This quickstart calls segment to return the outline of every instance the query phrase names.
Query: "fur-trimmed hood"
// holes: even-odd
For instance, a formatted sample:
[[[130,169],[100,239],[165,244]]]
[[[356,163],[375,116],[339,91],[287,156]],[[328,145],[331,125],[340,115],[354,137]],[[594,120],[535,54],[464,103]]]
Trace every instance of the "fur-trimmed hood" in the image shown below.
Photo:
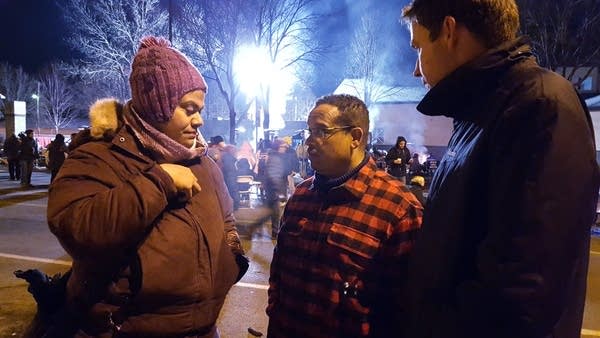
[[[107,98],[105,99],[101,99],[95,102],[90,108],[89,114],[90,126],[90,136],[94,139],[101,139],[107,133],[113,133],[117,131],[123,123],[121,117],[123,109],[123,104],[113,98]]]
[[[99,140],[103,139],[108,141],[112,139],[117,131],[123,124],[121,117],[124,105],[114,98],[107,98],[96,101],[90,108],[88,116],[89,116],[90,127],[79,132],[75,135],[72,136],[69,145],[69,151],[73,150],[81,145],[95,140]]]

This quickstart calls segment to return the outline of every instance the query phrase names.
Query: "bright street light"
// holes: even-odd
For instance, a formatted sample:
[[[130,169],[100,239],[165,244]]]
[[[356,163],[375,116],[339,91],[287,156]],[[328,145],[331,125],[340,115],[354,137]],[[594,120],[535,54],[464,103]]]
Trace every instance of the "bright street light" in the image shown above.
[[[6,99],[6,95],[5,97],[1,92],[0,95],[0,100],[2,100]]]
[[[264,46],[260,47],[253,45],[245,45],[239,47],[234,58],[233,65],[236,82],[239,84],[242,92],[250,97],[254,97],[255,109],[254,117],[256,137],[256,142],[258,142],[259,134],[262,130],[260,114],[262,109],[269,111],[270,119],[268,128],[277,130],[285,127],[285,123],[282,116],[285,111],[287,97],[294,83],[298,81],[294,75],[292,67],[285,66],[290,59],[283,52],[275,63],[271,60],[268,49]],[[261,105],[268,103],[268,107],[261,107]],[[286,49],[288,52],[291,48]]]
[[[38,138],[40,137],[39,117],[39,102],[40,98],[39,93],[39,81],[38,84],[38,89],[37,94],[32,94],[31,97],[32,98],[36,100],[36,126]]]

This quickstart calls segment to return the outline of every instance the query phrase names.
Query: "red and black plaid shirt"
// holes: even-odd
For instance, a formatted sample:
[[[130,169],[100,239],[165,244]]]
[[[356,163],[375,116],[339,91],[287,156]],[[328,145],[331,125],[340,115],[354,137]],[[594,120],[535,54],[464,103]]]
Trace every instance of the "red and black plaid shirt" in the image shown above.
[[[342,185],[325,193],[315,189],[311,179],[302,183],[288,202],[282,218],[280,231],[271,266],[268,295],[269,338],[292,337],[380,337],[394,335],[389,330],[402,324],[397,321],[403,319],[401,289],[406,273],[406,260],[422,218],[422,208],[417,200],[402,183],[383,171],[377,169],[372,158],[357,173]]]

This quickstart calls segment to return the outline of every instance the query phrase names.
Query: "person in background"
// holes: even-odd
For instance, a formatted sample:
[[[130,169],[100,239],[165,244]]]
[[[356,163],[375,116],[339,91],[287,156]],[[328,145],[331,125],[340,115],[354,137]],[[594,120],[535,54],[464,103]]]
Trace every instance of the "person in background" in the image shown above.
[[[254,180],[256,177],[256,173],[254,172],[248,159],[244,157],[242,157],[236,161],[236,170],[237,176],[251,176]]]
[[[270,269],[267,313],[269,317],[268,337],[310,337],[314,338],[349,337],[391,337],[404,322],[404,317],[397,312],[405,305],[400,291],[406,275],[406,261],[421,223],[422,206],[401,182],[384,171],[378,169],[366,150],[369,126],[369,113],[365,104],[358,98],[348,95],[330,95],[318,99],[308,118],[308,154],[316,174],[298,186],[286,205]]]
[[[526,37],[519,36],[519,12],[515,0],[415,0],[402,11],[411,33],[411,46],[418,52],[414,75],[422,80],[429,90],[417,107],[421,113],[431,116],[444,115],[453,119],[453,131],[445,154],[440,162],[430,185],[422,230],[415,244],[405,286],[408,303],[405,338],[538,337],[569,338],[580,337],[585,298],[590,244],[590,228],[595,218],[600,178],[596,156],[593,128],[588,110],[571,83],[557,74],[539,66]]]
[[[238,161],[239,160],[243,158],[245,158],[246,159],[250,166],[250,168],[255,168],[255,167],[257,163],[257,156],[254,150],[249,141],[245,140],[244,140],[241,145],[238,149],[236,157]]]
[[[240,201],[239,194],[239,188],[236,180],[237,176],[237,170],[235,165],[236,161],[236,150],[235,146],[226,144],[222,136],[219,135],[211,137],[207,155],[215,161],[221,170],[229,193],[234,203],[234,210],[238,210]]]
[[[216,322],[228,291],[243,276],[248,266],[235,225],[232,202],[219,167],[205,155],[207,146],[198,129],[203,125],[202,112],[205,106],[206,84],[200,73],[185,56],[171,46],[165,38],[144,37],[133,60],[129,81],[132,95],[131,100],[123,104],[112,99],[99,100],[90,109],[90,129],[83,131],[50,188],[47,214],[50,229],[73,260],[72,272],[67,284],[67,306],[76,325],[75,337],[190,337],[219,338]]]
[[[77,137],[81,135],[81,134],[77,132],[78,133],[72,133],[71,132],[68,146],[67,148],[69,153],[72,149],[72,144],[75,145],[79,143],[76,140]]]
[[[271,146],[271,141],[267,140],[260,139],[260,140],[257,146],[257,164],[254,169],[256,173],[256,180],[262,183],[259,188],[260,192],[260,196],[261,200],[266,200],[266,186],[267,176],[266,172],[268,156]]]
[[[50,182],[52,183],[58,172],[65,160],[68,150],[66,145],[64,141],[64,136],[59,133],[55,135],[55,139],[48,145],[48,159],[47,166],[51,171],[51,178]]]
[[[292,139],[290,136],[286,136],[281,139],[286,143],[287,147],[285,154],[286,157],[287,167],[286,171],[289,173],[287,177],[287,192],[286,199],[292,194],[295,189],[296,181],[294,177],[300,170],[300,163],[295,150],[292,146]]]
[[[238,209],[240,205],[239,187],[237,181],[236,153],[237,151],[235,146],[230,144],[226,144],[222,141],[222,149],[220,143],[219,146],[221,153],[220,157],[221,159],[221,169],[227,188],[232,199],[234,204],[234,210]]]
[[[266,194],[266,202],[271,211],[270,215],[272,240],[276,238],[279,231],[279,225],[281,214],[281,203],[287,201],[288,176],[291,172],[289,166],[289,159],[287,155],[287,150],[289,146],[286,142],[280,139],[275,139],[271,144],[272,148],[269,152],[265,167],[265,177],[264,186]]]
[[[406,140],[403,136],[399,136],[394,147],[390,148],[385,158],[388,171],[391,175],[399,179],[404,183],[406,183],[407,165],[412,162],[410,150],[406,146]]]
[[[299,172],[302,179],[309,177],[310,167],[309,159],[308,158],[307,146],[304,142],[300,144],[299,144],[296,150],[296,155],[298,159],[299,163]]]
[[[413,153],[412,158],[408,167],[408,175],[409,179],[411,179],[416,176],[424,176],[425,174],[425,168],[424,164],[421,164],[419,160],[419,154],[417,153]]]
[[[417,175],[412,177],[408,186],[409,189],[415,196],[419,201],[424,208],[426,200],[426,199],[424,195],[425,181],[424,177],[423,176],[419,176]]]
[[[220,168],[222,165],[222,161],[221,154],[222,156],[222,151],[226,145],[222,136],[218,135],[210,138],[210,142],[208,152],[208,156],[214,160],[218,165]]]
[[[19,138],[13,133],[5,140],[4,146],[4,152],[7,158],[9,173],[10,180],[20,180],[21,176],[21,170],[19,160],[20,145],[21,145]]]
[[[21,176],[21,187],[25,188],[34,187],[31,183],[31,179],[35,161],[39,156],[38,148],[36,140],[32,137],[34,133],[32,129],[26,129],[24,136],[22,133],[20,141],[19,157]]]

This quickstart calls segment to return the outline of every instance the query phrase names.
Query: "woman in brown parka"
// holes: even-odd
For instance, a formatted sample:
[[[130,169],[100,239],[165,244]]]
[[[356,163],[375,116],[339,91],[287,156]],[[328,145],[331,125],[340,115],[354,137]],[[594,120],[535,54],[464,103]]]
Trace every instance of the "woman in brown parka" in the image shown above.
[[[227,293],[246,271],[248,266],[234,223],[232,201],[229,196],[220,170],[206,154],[206,144],[197,129],[204,123],[200,114],[204,106],[206,84],[201,75],[185,56],[173,48],[163,38],[145,37],[132,63],[130,81],[132,100],[123,105],[113,100],[102,100],[93,105],[90,112],[91,128],[73,141],[80,143],[70,154],[50,188],[48,207],[48,220],[50,228],[73,259],[72,274],[67,283],[67,305],[78,326],[77,337],[219,337],[216,322]]]

